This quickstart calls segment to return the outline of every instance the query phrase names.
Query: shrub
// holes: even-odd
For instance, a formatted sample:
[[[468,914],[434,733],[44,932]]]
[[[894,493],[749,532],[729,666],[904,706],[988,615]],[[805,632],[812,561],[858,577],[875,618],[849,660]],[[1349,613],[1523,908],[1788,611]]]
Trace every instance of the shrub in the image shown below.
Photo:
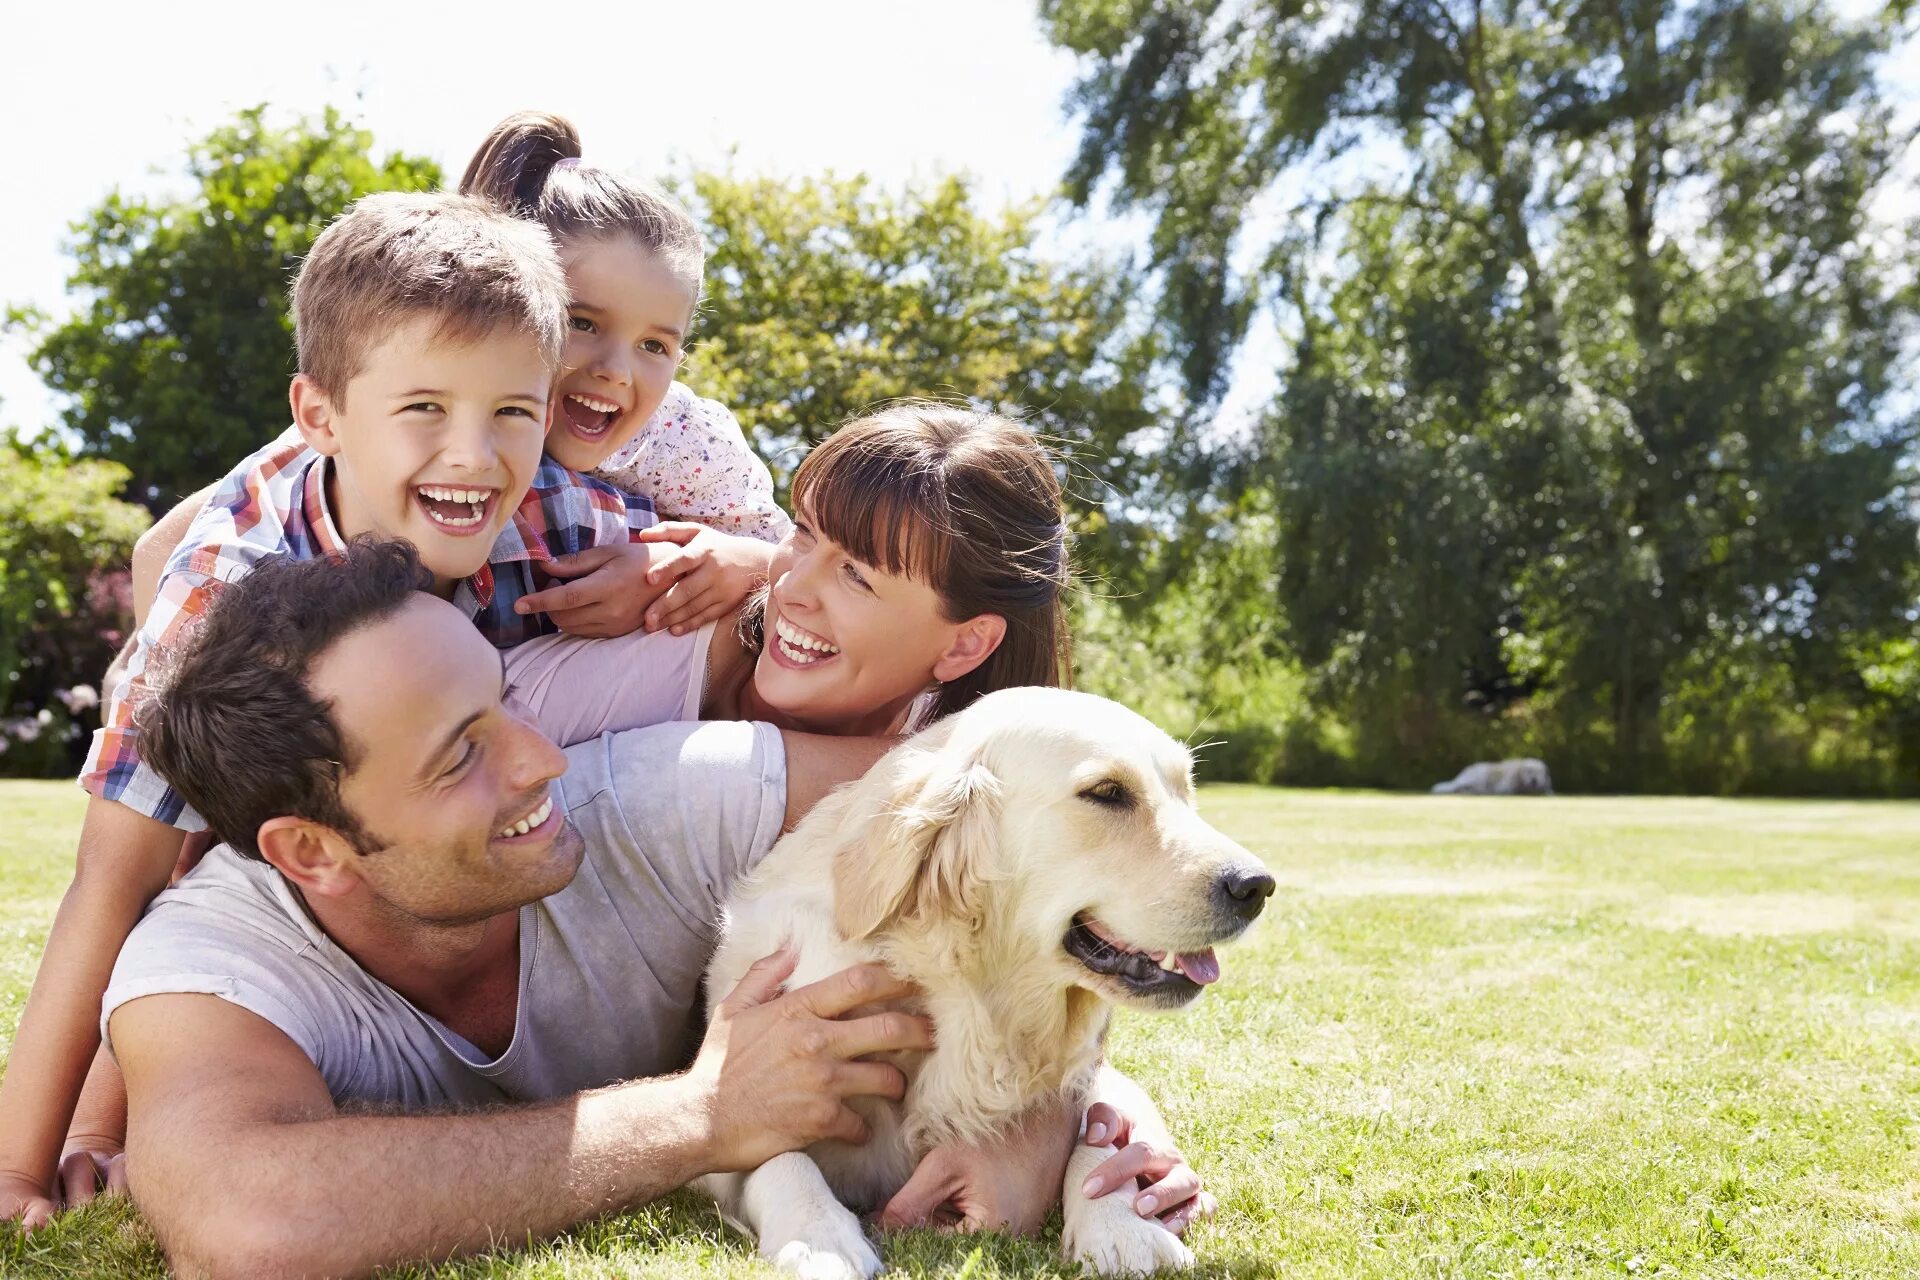
[[[72,772],[83,755],[88,731],[97,724],[101,677],[132,625],[128,562],[133,543],[148,521],[143,509],[115,497],[128,475],[117,463],[74,460],[60,450],[9,438],[0,439],[0,774],[43,776]]]

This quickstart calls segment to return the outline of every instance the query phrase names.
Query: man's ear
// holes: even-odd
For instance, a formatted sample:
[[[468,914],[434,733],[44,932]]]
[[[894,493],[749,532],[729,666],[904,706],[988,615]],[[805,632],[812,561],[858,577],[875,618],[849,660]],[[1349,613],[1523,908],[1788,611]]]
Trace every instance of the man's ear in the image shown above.
[[[1007,627],[1004,616],[989,613],[978,615],[960,624],[953,641],[936,662],[932,674],[936,680],[946,683],[969,674],[995,652],[1004,639]]]
[[[302,818],[282,815],[262,824],[255,836],[263,859],[282,873],[306,894],[322,896],[339,896],[354,890],[360,882],[355,851],[350,844],[331,828]]]
[[[998,812],[1000,782],[984,764],[931,751],[913,760],[867,822],[863,833],[840,850],[834,863],[835,923],[843,937],[861,940],[905,918],[976,918],[980,910],[979,888],[991,874],[989,862]]]
[[[334,406],[331,398],[309,374],[296,374],[289,387],[289,398],[294,424],[308,445],[320,454],[330,456],[337,454],[340,448],[338,437],[334,429]]]

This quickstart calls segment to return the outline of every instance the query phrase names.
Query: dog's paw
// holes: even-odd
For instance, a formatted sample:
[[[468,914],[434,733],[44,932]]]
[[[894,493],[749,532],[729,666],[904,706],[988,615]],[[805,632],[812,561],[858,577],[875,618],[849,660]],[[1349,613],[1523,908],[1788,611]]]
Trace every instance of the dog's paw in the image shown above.
[[[783,1271],[805,1280],[871,1280],[883,1270],[881,1260],[862,1230],[857,1218],[843,1210],[842,1214],[814,1220],[790,1233],[784,1241],[761,1240],[761,1252]]]
[[[1140,1217],[1132,1211],[1129,1195],[1110,1196],[1122,1205],[1122,1212],[1098,1212],[1069,1215],[1061,1244],[1067,1257],[1103,1277],[1140,1276],[1160,1271],[1193,1269],[1196,1257],[1178,1237],[1155,1221]]]

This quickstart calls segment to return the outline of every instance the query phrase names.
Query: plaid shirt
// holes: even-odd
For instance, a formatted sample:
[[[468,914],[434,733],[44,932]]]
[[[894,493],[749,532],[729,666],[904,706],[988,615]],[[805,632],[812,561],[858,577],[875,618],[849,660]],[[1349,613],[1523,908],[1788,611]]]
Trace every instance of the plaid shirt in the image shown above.
[[[314,558],[343,551],[345,545],[325,501],[327,460],[296,438],[283,437],[245,460],[219,484],[169,561],[129,661],[110,694],[79,783],[90,793],[190,831],[205,824],[141,758],[133,712],[147,686],[145,676],[153,653],[178,639],[206,610],[217,591],[272,554]],[[525,498],[491,548],[488,564],[456,587],[453,600],[497,647],[507,648],[557,629],[544,614],[517,616],[514,602],[537,589],[535,565],[561,555],[629,539],[656,521],[650,501],[573,472],[543,455]]]

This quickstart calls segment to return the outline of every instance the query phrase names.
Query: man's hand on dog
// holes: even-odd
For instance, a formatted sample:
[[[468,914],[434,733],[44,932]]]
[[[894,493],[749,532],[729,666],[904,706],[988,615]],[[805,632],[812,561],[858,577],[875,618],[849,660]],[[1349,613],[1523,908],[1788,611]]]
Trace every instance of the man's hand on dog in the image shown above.
[[[869,1137],[865,1122],[845,1103],[850,1096],[872,1096],[898,1100],[905,1094],[906,1079],[894,1065],[856,1060],[866,1055],[932,1048],[932,1026],[927,1019],[895,1011],[849,1017],[864,1006],[913,994],[917,989],[876,964],[858,965],[784,994],[779,989],[796,964],[795,953],[782,950],[757,962],[715,1009],[699,1054],[684,1080],[696,1090],[700,1112],[708,1126],[709,1168],[719,1171],[750,1171],[777,1155],[829,1138],[859,1144]]]
[[[1188,1165],[1184,1156],[1165,1135],[1134,1137],[1132,1120],[1110,1104],[1099,1102],[1088,1108],[1084,1141],[1091,1146],[1114,1145],[1118,1152],[1095,1168],[1079,1191],[1093,1199],[1131,1180],[1139,1189],[1133,1203],[1140,1216],[1155,1218],[1178,1236],[1194,1221],[1210,1218],[1217,1212],[1217,1199],[1203,1189],[1198,1174]]]

